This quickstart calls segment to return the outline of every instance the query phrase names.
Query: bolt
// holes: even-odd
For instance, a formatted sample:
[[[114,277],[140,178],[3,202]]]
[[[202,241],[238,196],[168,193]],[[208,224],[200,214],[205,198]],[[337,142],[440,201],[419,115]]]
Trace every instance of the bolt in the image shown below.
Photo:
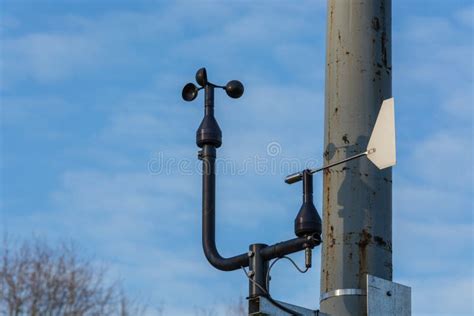
[[[253,271],[249,271],[248,273],[248,277],[252,278],[255,274],[255,272]]]
[[[248,257],[253,257],[254,256],[254,252],[252,251],[248,251],[248,255],[247,253]]]

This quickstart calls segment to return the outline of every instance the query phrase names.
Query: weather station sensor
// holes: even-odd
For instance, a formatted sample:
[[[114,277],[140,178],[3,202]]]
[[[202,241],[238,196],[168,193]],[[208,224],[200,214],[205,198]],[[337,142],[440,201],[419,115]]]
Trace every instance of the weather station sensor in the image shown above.
[[[199,148],[198,157],[202,162],[202,243],[205,256],[211,265],[222,271],[230,271],[242,269],[249,281],[249,315],[316,315],[328,315],[322,313],[275,300],[270,294],[269,287],[270,272],[275,263],[282,259],[290,260],[298,271],[303,273],[312,267],[312,249],[321,244],[322,221],[313,201],[313,174],[336,166],[345,162],[366,157],[380,169],[390,167],[396,164],[395,151],[395,137],[394,104],[393,98],[384,101],[382,105],[366,150],[343,160],[315,169],[307,169],[293,174],[286,177],[285,182],[291,184],[302,181],[303,201],[294,221],[294,231],[296,238],[269,245],[262,243],[251,244],[248,251],[226,258],[222,257],[217,249],[215,237],[215,214],[216,184],[215,163],[217,155],[217,150],[222,144],[222,133],[214,114],[214,92],[216,88],[225,90],[228,96],[235,99],[240,98],[244,92],[244,87],[241,82],[234,80],[228,82],[225,86],[217,85],[208,81],[206,68],[200,68],[195,75],[199,88],[193,83],[188,83],[183,87],[182,96],[185,101],[192,101],[197,98],[199,90],[204,90],[204,116],[201,123],[196,132],[196,143]],[[305,269],[300,268],[288,255],[301,251],[305,251]]]

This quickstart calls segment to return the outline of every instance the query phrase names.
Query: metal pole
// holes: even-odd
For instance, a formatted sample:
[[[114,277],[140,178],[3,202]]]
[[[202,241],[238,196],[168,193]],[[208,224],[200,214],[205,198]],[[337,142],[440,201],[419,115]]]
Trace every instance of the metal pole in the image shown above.
[[[269,261],[263,259],[261,254],[261,250],[268,246],[264,244],[253,244],[249,246],[249,270],[251,281],[249,279],[249,298],[254,299],[260,296],[266,296],[268,292],[266,277],[268,269],[269,264],[268,263]]]
[[[379,170],[369,161],[363,157],[346,163],[324,172],[323,227],[323,237],[321,285],[321,311],[330,315],[367,315],[366,298],[366,273],[388,280],[392,280],[392,184],[391,169]],[[391,97],[391,0],[328,0],[325,113],[325,165],[344,159],[366,150],[367,143],[383,100]]]

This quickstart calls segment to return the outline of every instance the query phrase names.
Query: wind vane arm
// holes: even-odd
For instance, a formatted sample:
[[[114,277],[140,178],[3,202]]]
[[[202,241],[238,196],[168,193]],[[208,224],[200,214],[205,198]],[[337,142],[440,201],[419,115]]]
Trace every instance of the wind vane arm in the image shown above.
[[[362,153],[357,154],[348,158],[332,163],[322,167],[313,169],[309,169],[309,173],[313,174],[321,171],[338,165],[361,157],[369,154],[370,150]],[[298,182],[302,180],[303,174],[302,172],[299,172],[289,175],[285,178],[285,182],[288,184],[292,184]]]
[[[396,150],[395,131],[394,108],[394,98],[389,98],[391,99],[384,100],[380,110],[373,130],[366,151],[316,169],[309,169],[309,173],[313,174],[321,171],[361,157],[366,156],[380,169],[384,169],[392,166],[396,164]],[[286,184],[292,184],[301,181],[303,177],[303,173],[302,171],[289,175],[285,179]]]

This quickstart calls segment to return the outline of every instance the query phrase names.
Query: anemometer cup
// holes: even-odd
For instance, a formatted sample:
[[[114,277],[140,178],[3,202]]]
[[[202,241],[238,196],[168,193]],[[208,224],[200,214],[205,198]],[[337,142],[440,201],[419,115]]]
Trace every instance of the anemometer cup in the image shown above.
[[[208,80],[206,68],[202,67],[196,72],[195,79],[199,86],[199,88],[193,83],[187,83],[184,87],[182,91],[182,98],[186,101],[193,101],[197,96],[199,90],[209,88],[221,88],[225,90],[228,96],[235,99],[239,98],[243,95],[244,91],[244,86],[240,81],[236,80],[231,80],[224,86],[217,85],[210,82]]]
[[[208,83],[207,74],[206,68],[203,67],[198,70],[195,76],[196,81],[201,87],[205,87]]]
[[[235,99],[239,98],[243,95],[244,91],[244,87],[242,83],[240,81],[236,80],[231,80],[233,81],[229,81],[224,88],[228,96]]]
[[[182,91],[182,97],[184,100],[189,102],[194,100],[197,97],[199,89],[192,83],[187,83],[184,87]]]

